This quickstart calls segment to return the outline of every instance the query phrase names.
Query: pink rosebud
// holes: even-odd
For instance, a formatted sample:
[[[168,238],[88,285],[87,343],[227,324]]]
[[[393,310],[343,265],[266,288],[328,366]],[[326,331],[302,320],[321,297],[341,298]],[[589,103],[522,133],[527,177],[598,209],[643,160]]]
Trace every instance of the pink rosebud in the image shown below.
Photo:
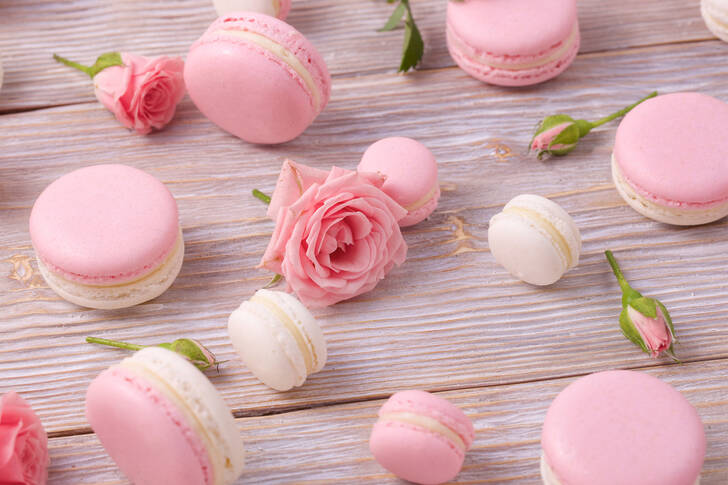
[[[283,275],[289,287],[306,306],[313,307],[327,306],[369,291],[396,265],[402,264],[406,257],[407,247],[397,222],[408,212],[381,190],[384,179],[377,174],[353,172],[335,167],[323,178],[309,167],[287,161],[272,199],[278,205],[269,213],[276,221],[275,231],[259,266]]]
[[[161,129],[171,120],[175,113],[177,105],[185,94],[185,88],[183,76],[184,64],[182,59],[162,56],[154,58],[149,58],[129,53],[114,52],[101,55],[94,65],[89,67],[75,63],[59,56],[54,56],[58,61],[87,73],[94,81],[96,97],[117,119],[122,125],[141,134],[146,134],[155,129]]]
[[[557,137],[568,128],[574,124],[571,122],[563,122],[536,135],[533,139],[531,145],[531,150],[535,151],[562,150],[573,147],[575,143],[568,144],[558,143]]]
[[[44,485],[47,481],[49,460],[47,435],[39,419],[25,400],[13,391],[0,397],[0,484],[23,485]]]
[[[651,318],[639,312],[631,306],[628,306],[627,311],[629,318],[636,329],[649,352],[654,359],[661,353],[669,350],[672,344],[672,336],[661,308],[656,308],[657,314],[657,318]]]

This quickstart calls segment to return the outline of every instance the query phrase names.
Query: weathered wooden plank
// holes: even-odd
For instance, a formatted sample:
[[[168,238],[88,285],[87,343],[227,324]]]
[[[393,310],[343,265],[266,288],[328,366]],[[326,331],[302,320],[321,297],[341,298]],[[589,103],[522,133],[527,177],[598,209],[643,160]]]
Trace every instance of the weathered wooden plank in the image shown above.
[[[272,416],[242,419],[238,420],[246,448],[246,469],[238,483],[348,483],[400,483],[374,461],[368,450],[369,434],[381,400],[361,403],[334,406]],[[524,384],[442,393],[474,419],[476,438],[456,483],[498,483],[539,484],[540,431],[546,410],[554,396],[573,379],[569,378]],[[719,361],[672,366],[648,371],[677,387],[697,408],[705,425],[708,440],[707,455],[701,479],[703,485],[722,485],[728,482],[728,442],[724,439],[728,431],[728,384],[725,378],[728,362]],[[127,483],[93,435],[51,439],[51,483],[60,485]]]
[[[534,122],[545,114],[563,111],[594,118],[631,102],[649,90],[696,89],[728,99],[722,66],[727,46],[718,41],[582,57],[557,83],[517,91],[486,88],[455,69],[422,72],[408,78],[384,74],[340,79],[335,87],[332,105],[302,138],[280,147],[253,147],[218,131],[185,100],[176,121],[168,130],[146,138],[124,132],[104,109],[92,103],[0,117],[0,275],[0,315],[0,393],[14,388],[28,397],[52,432],[86,427],[82,412],[84,389],[98,372],[121,358],[123,353],[85,345],[82,340],[88,334],[151,343],[186,335],[200,338],[228,362],[213,380],[240,416],[355,399],[372,399],[406,386],[441,390],[544,379],[614,367],[639,367],[653,364],[622,338],[616,325],[620,295],[601,253],[608,247],[616,251],[628,275],[644,293],[658,297],[671,309],[681,340],[678,352],[685,361],[728,357],[728,327],[720,322],[728,310],[726,271],[728,243],[725,221],[695,228],[676,228],[650,222],[628,209],[610,185],[609,154],[614,126],[595,132],[568,158],[540,162],[524,153]],[[253,187],[270,190],[285,155],[323,168],[335,163],[352,169],[368,143],[392,134],[412,135],[433,149],[440,162],[444,199],[431,220],[406,231],[410,259],[369,295],[318,312],[329,341],[329,364],[300,390],[278,394],[257,383],[232,353],[225,330],[227,316],[239,303],[268,281],[268,275],[255,269],[273,228],[259,202],[248,194]],[[27,231],[27,220],[34,198],[51,180],[75,167],[112,160],[146,169],[167,183],[178,200],[188,249],[181,275],[168,293],[147,304],[117,312],[84,310],[57,299],[38,276]],[[551,196],[573,214],[584,235],[582,264],[556,285],[541,290],[516,282],[495,264],[487,250],[487,220],[511,197],[526,191]]]
[[[65,2],[27,1],[3,1],[0,7],[0,55],[5,65],[5,84],[0,95],[0,111],[18,110],[75,103],[92,100],[92,87],[88,78],[54,62],[51,57],[53,52],[84,62],[92,62],[99,53],[112,50],[126,50],[149,55],[186,55],[190,45],[216,17],[210,0],[179,1],[157,0],[125,1],[76,0]],[[383,0],[297,0],[289,18],[290,22],[309,37],[322,53],[332,73],[337,76],[376,71],[394,72],[399,64],[403,32],[377,33],[393,8]],[[699,0],[655,0],[636,2],[629,0],[581,0],[579,4],[583,53],[623,48],[712,38],[699,16]],[[444,31],[446,0],[413,0],[413,9],[428,46],[422,68],[436,68],[454,65],[446,50]]]

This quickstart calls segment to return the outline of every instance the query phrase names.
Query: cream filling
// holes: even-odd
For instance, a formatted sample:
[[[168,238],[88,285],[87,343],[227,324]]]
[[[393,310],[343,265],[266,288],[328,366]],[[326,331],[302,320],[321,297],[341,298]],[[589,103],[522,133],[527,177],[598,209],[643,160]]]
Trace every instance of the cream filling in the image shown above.
[[[578,24],[576,24],[566,40],[562,42],[561,46],[546,56],[537,58],[529,62],[517,63],[512,63],[500,62],[487,55],[476,54],[475,56],[467,56],[472,60],[496,69],[502,69],[515,71],[522,70],[526,70],[543,66],[560,59],[573,47],[578,36],[579,30]],[[452,37],[460,52],[467,52],[472,49],[463,43],[455,33]]]
[[[526,218],[550,235],[566,259],[567,267],[571,267],[573,263],[573,257],[568,243],[563,235],[554,225],[536,211],[519,207],[508,207],[502,212],[508,214],[515,214]]]
[[[437,182],[430,191],[424,196],[419,200],[412,204],[404,207],[407,211],[411,212],[421,208],[427,204],[434,196],[438,188]]]
[[[398,412],[396,413],[385,413],[380,416],[380,421],[410,424],[427,430],[443,436],[453,442],[457,448],[464,452],[466,451],[465,443],[459,435],[451,429],[434,419],[429,417],[406,412]]]
[[[317,110],[320,110],[321,95],[310,72],[293,53],[280,44],[263,35],[250,31],[221,29],[218,33],[240,38],[252,43],[270,52],[294,70],[303,80],[307,88],[314,98],[314,104]]]
[[[274,314],[277,319],[283,324],[294,338],[303,357],[306,366],[307,374],[311,374],[318,364],[316,355],[313,351],[313,344],[308,335],[305,334],[279,306],[269,299],[256,293],[249,301],[253,303],[258,303],[262,305]]]
[[[187,422],[204,442],[213,470],[213,481],[215,485],[224,485],[224,477],[222,473],[216,472],[223,469],[227,465],[220,460],[220,453],[212,453],[208,450],[216,450],[215,442],[222,440],[219,436],[217,441],[210,436],[206,427],[199,419],[197,415],[191,410],[182,397],[175,389],[145,366],[129,359],[125,359],[119,365],[130,370],[134,373],[142,377],[155,383],[155,387],[161,390],[164,395],[176,405],[177,409],[187,417]]]

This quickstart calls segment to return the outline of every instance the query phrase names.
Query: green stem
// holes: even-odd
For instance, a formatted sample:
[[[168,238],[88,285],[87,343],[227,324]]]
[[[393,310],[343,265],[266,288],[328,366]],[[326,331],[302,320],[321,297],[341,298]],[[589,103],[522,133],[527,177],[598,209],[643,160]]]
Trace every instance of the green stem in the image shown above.
[[[80,70],[88,75],[92,78],[94,77],[90,67],[86,66],[80,64],[60,56],[56,54],[53,54],[53,58],[58,62],[70,67]]]
[[[252,192],[252,195],[260,200],[264,203],[268,205],[269,205],[271,201],[271,197],[265,194],[259,190],[255,188]]]
[[[631,290],[631,287],[624,276],[618,264],[611,251],[607,250],[605,254],[614,274],[615,274],[621,288],[624,292]]]
[[[602,125],[626,114],[638,105],[650,98],[657,96],[657,91],[654,91],[644,98],[633,104],[606,117],[600,119],[593,123],[593,128],[597,127]]]
[[[118,348],[123,349],[136,351],[145,348],[146,346],[111,340],[99,338],[91,337],[87,337],[85,342],[90,343],[104,345]]]

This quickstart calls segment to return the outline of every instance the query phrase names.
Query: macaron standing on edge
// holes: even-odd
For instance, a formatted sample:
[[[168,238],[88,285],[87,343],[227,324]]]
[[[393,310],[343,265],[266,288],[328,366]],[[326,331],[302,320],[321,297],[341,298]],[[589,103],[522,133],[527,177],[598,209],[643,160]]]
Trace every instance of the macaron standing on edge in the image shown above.
[[[136,485],[231,485],[242,472],[244,465],[243,445],[238,428],[230,410],[209,380],[185,358],[171,351],[158,347],[147,347],[104,371],[91,382],[86,394],[86,417],[103,446],[125,475]]]
[[[218,18],[192,46],[185,64],[184,77],[188,92],[194,103],[206,117],[221,128],[250,143],[275,144],[287,142],[299,136],[314,120],[328,103],[331,89],[331,79],[324,60],[310,42],[300,33],[284,22],[264,14],[240,12]]]
[[[440,194],[437,164],[435,157],[429,149],[419,142],[410,138],[400,137],[390,137],[378,141],[370,146],[365,152],[357,169],[360,172],[378,172],[386,177],[382,190],[408,211],[407,215],[399,221],[399,225],[403,227],[414,225],[428,217],[436,209]]]
[[[40,271],[49,286],[64,299],[82,306],[100,309],[112,309],[128,307],[153,299],[163,293],[173,282],[180,271],[184,254],[184,245],[176,201],[166,187],[154,177],[138,169],[124,165],[113,164],[90,166],[73,171],[54,181],[40,194],[33,207],[29,221],[31,239],[37,258]]]
[[[447,9],[447,43],[451,56],[464,71],[475,78],[491,84],[506,86],[522,86],[540,83],[555,77],[564,71],[575,60],[580,44],[580,37],[576,0],[465,0],[461,2],[449,1]]]
[[[550,285],[559,280],[564,273],[578,264],[581,248],[581,237],[578,228],[569,214],[553,201],[537,195],[524,194],[516,197],[506,204],[503,210],[491,218],[488,231],[488,239],[490,250],[496,261],[517,278],[525,282],[536,285]]]
[[[701,93],[673,93],[652,98],[639,105],[624,117],[617,130],[612,159],[612,176],[618,192],[631,207],[644,216],[660,222],[676,225],[697,225],[712,222],[728,215],[728,103]]]
[[[378,412],[379,418],[372,430],[370,438],[370,449],[376,460],[385,468],[400,478],[419,484],[431,485],[443,483],[454,479],[461,470],[467,450],[471,447],[474,437],[474,430],[472,422],[461,410],[448,401],[438,396],[422,391],[411,390],[394,393],[383,405]]]
[[[579,378],[563,390],[550,405],[543,425],[541,473],[545,485],[587,484],[594,485],[698,485],[706,450],[706,438],[704,428],[696,409],[676,390],[662,381],[645,373],[630,371],[606,371]]]
[[[326,341],[318,323],[308,309],[294,296],[284,292],[261,289],[250,299],[244,302],[230,316],[228,322],[228,331],[233,345],[250,371],[264,384],[278,391],[284,391],[303,385],[308,375],[318,372],[324,367],[327,357]]]
[[[708,29],[715,35],[722,40],[728,42],[728,0],[701,0],[701,14]]]
[[[286,19],[291,7],[292,0],[212,0],[218,16],[227,15],[232,13],[244,11],[262,13],[282,20]]]

